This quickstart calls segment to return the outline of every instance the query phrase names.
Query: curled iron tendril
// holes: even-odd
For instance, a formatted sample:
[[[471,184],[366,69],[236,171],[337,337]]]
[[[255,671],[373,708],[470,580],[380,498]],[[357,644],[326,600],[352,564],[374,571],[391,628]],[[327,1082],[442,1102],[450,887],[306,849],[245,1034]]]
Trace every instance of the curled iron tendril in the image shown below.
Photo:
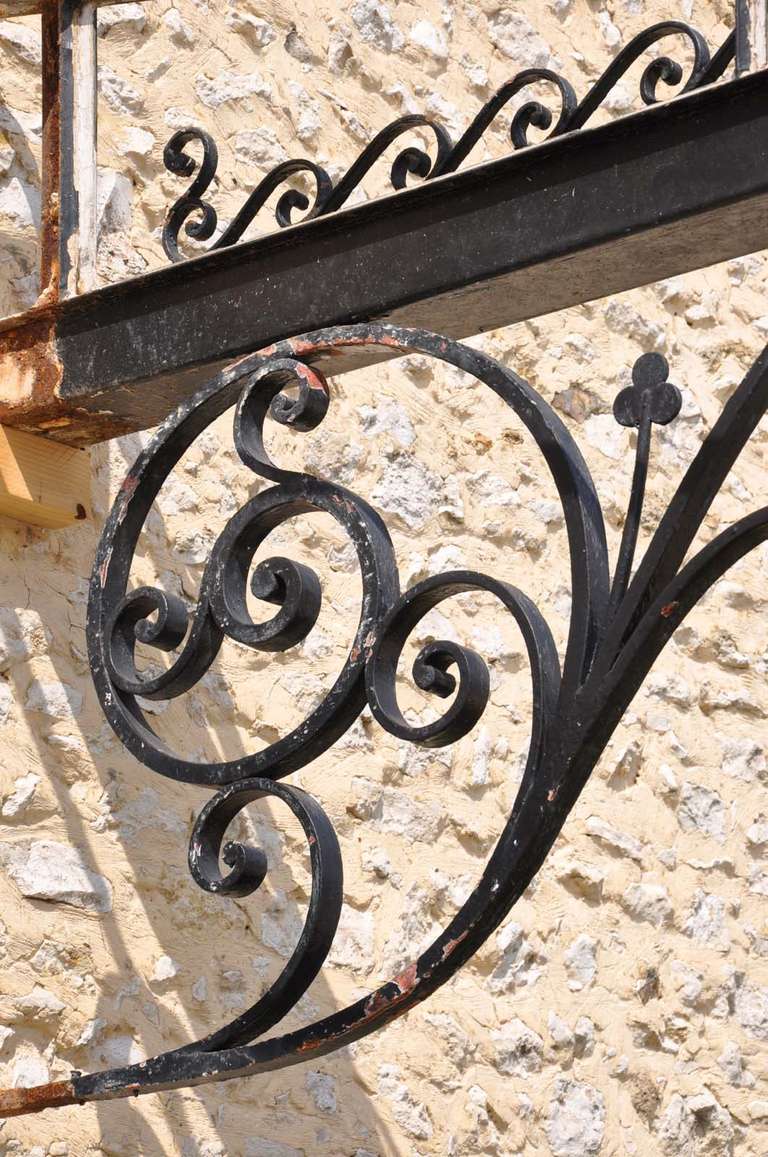
[[[341,912],[343,892],[343,869],[339,844],[333,827],[320,805],[302,789],[255,778],[231,784],[215,795],[202,810],[195,824],[189,847],[189,867],[194,880],[204,890],[217,895],[240,897],[249,895],[261,885],[267,873],[267,858],[260,849],[233,842],[224,842],[227,829],[238,814],[248,805],[262,799],[276,799],[288,806],[302,826],[308,844],[312,882],[305,923],[292,955],[278,977],[254,1005],[230,1023],[192,1046],[196,1050],[214,1050],[246,1043],[268,1030],[290,1011],[309,987],[322,966],[332,945]],[[220,855],[231,871],[222,876],[219,866]]]
[[[295,358],[245,359],[234,378],[241,390],[234,417],[234,444],[245,466],[276,484],[255,495],[229,520],[214,544],[201,581],[197,604],[191,614],[180,598],[149,586],[126,591],[130,565],[149,505],[176,461],[175,452],[142,454],[117,506],[108,537],[111,544],[99,567],[93,612],[99,619],[101,639],[93,639],[103,704],[126,747],[156,770],[177,779],[214,785],[242,779],[246,775],[279,778],[311,761],[336,740],[359,714],[365,699],[363,672],[376,624],[400,592],[392,544],[382,519],[366,502],[345,488],[278,467],[264,449],[264,424],[268,418],[299,431],[309,431],[321,422],[328,408],[328,387],[321,375]],[[184,759],[169,751],[154,733],[138,700],[169,700],[185,693],[201,679],[216,657],[225,638],[260,652],[278,652],[294,647],[311,632],[320,611],[323,592],[312,568],[278,555],[255,562],[256,554],[275,529],[296,516],[328,513],[343,527],[356,552],[363,581],[363,598],[358,626],[346,662],[326,697],[297,728],[263,750],[237,760],[213,764]],[[179,425],[166,424],[158,437],[174,447],[197,436],[201,411],[210,421],[235,402],[231,390],[216,389],[189,404]],[[174,653],[166,669],[138,669],[136,650],[138,644]],[[255,622],[248,608],[248,593],[277,609],[268,621]]]
[[[300,173],[309,173],[314,180],[315,190],[313,202],[298,188],[288,188],[278,200],[274,216],[279,227],[286,227],[296,223],[294,212],[303,212],[305,221],[338,210],[343,206],[387,148],[400,136],[417,128],[426,129],[434,135],[436,143],[435,162],[424,149],[412,146],[401,151],[393,162],[390,173],[391,186],[397,190],[405,188],[410,175],[427,179],[444,161],[452,145],[445,129],[421,115],[409,115],[399,119],[380,132],[361,154],[348,171],[335,185],[326,170],[308,159],[288,160],[277,165],[266,175],[249,196],[244,206],[216,241],[212,248],[227,247],[239,240],[275,191],[290,178]],[[189,190],[172,207],[163,230],[163,243],[166,254],[175,262],[183,259],[178,248],[178,236],[182,225],[194,214],[202,214],[202,220],[186,223],[186,232],[196,240],[208,240],[215,231],[218,219],[214,208],[201,198],[215,176],[218,154],[212,137],[202,129],[190,129],[175,133],[166,147],[164,158],[171,171],[188,175],[195,170],[195,160],[183,152],[184,146],[195,139],[203,145],[203,163]],[[169,157],[175,167],[168,164]]]
[[[559,659],[549,628],[538,610],[528,597],[511,585],[474,572],[455,572],[432,577],[413,587],[398,601],[382,624],[377,642],[366,670],[366,686],[369,706],[375,718],[386,730],[400,738],[427,747],[442,747],[453,743],[468,733],[481,718],[488,702],[490,687],[488,670],[483,659],[473,651],[452,641],[433,641],[421,649],[413,665],[413,679],[420,689],[443,698],[454,697],[447,711],[436,721],[420,726],[410,726],[397,705],[396,685],[398,661],[406,641],[422,617],[444,600],[472,591],[486,591],[496,596],[517,621],[527,648],[533,682],[534,715],[533,730],[537,733],[540,727],[537,707],[545,697],[545,686],[554,687],[559,679]]]
[[[389,146],[402,135],[419,129],[434,136],[434,158],[423,147],[411,146],[399,152],[390,169],[390,184],[395,191],[405,188],[410,177],[428,180],[455,172],[464,163],[506,106],[521,92],[535,85],[553,88],[561,100],[557,116],[540,98],[524,102],[513,114],[508,134],[515,151],[530,146],[529,129],[534,128],[552,138],[584,127],[634,63],[659,41],[674,36],[688,41],[693,57],[687,80],[682,66],[668,55],[658,55],[644,69],[639,84],[640,98],[647,106],[658,102],[660,84],[687,92],[720,78],[735,56],[735,33],[731,34],[712,58],[704,37],[687,23],[672,20],[659,23],[639,33],[622,49],[580,102],[570,82],[549,68],[525,69],[496,90],[455,145],[443,126],[419,114],[403,116],[378,133],[336,185],[325,169],[308,159],[287,160],[277,165],[261,180],[231,223],[224,229],[210,248],[221,248],[237,243],[273,194],[290,178],[306,173],[315,186],[313,200],[298,188],[289,188],[279,197],[274,214],[279,228],[296,224],[298,212],[304,221],[341,209]],[[203,196],[215,177],[219,157],[212,137],[202,129],[192,128],[176,132],[165,147],[164,162],[168,170],[183,177],[196,173],[191,186],[170,209],[163,230],[163,248],[173,263],[185,259],[178,246],[181,227],[194,241],[203,242],[214,236],[218,222],[215,209]],[[203,146],[203,158],[200,167],[184,148],[195,141]]]
[[[208,240],[214,235],[218,221],[216,211],[210,203],[201,199],[215,177],[218,165],[218,149],[212,136],[202,129],[191,128],[177,131],[165,145],[163,159],[166,169],[175,174],[185,176],[196,175],[185,194],[169,210],[162,234],[163,246],[167,256],[175,263],[184,259],[178,248],[179,234],[183,226],[187,235],[198,241]],[[203,157],[200,163],[184,151],[186,146],[194,142],[201,143],[203,150]]]

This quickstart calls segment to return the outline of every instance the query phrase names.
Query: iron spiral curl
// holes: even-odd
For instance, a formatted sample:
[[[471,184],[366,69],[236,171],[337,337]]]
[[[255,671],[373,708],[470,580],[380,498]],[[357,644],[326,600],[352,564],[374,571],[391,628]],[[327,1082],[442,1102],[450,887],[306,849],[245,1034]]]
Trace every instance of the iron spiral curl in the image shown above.
[[[173,263],[185,259],[178,246],[179,235],[183,226],[187,235],[197,241],[207,241],[214,235],[218,222],[218,216],[213,206],[203,198],[215,177],[218,166],[218,149],[212,136],[204,130],[197,128],[189,128],[175,132],[164,147],[163,160],[166,169],[175,175],[190,176],[194,174],[194,178],[183,197],[177,200],[168,212],[162,235],[164,251]],[[193,142],[202,144],[203,154],[202,161],[198,163],[184,148]]]
[[[288,806],[302,826],[310,856],[311,888],[306,919],[294,950],[280,974],[256,1003],[230,1023],[191,1047],[210,1051],[246,1043],[265,1032],[285,1016],[303,996],[320,970],[332,945],[341,914],[343,894],[343,865],[338,840],[330,820],[317,801],[300,788],[255,778],[232,783],[217,793],[203,808],[195,824],[189,845],[189,867],[195,882],[206,891],[219,895],[243,897],[252,894],[264,880],[268,866],[266,857],[260,849],[233,842],[224,843],[226,831],[239,812],[247,806],[262,799],[276,799]],[[220,854],[231,870],[222,876],[219,866]]]
[[[192,613],[179,598],[152,587],[126,590],[130,566],[148,509],[170,471],[201,430],[201,412],[209,422],[235,403],[235,394],[228,387],[206,390],[166,423],[133,468],[109,520],[92,582],[91,623],[92,665],[103,708],[122,742],[147,765],[173,778],[215,786],[254,775],[279,778],[313,760],[347,729],[364,704],[363,670],[375,628],[400,591],[391,541],[383,521],[371,506],[346,488],[278,467],[263,447],[266,417],[304,432],[320,424],[328,408],[328,387],[320,375],[294,358],[247,358],[233,377],[241,391],[234,418],[234,444],[243,462],[254,473],[277,483],[252,497],[226,524],[213,546],[201,580],[197,604]],[[356,550],[364,587],[360,617],[346,662],[326,697],[297,728],[261,751],[229,762],[209,764],[174,755],[154,734],[138,699],[168,700],[189,691],[210,668],[225,638],[257,651],[283,652],[304,640],[317,620],[323,594],[312,569],[282,556],[266,558],[251,571],[255,554],[275,529],[293,517],[320,512],[329,514],[341,525]],[[159,672],[138,670],[135,652],[137,643],[176,653],[169,667]],[[249,586],[252,595],[278,608],[268,622],[254,622],[246,604]],[[298,398],[287,397],[285,387],[298,386]]]
[[[481,718],[488,701],[490,686],[487,665],[477,653],[452,641],[433,641],[421,649],[413,665],[413,678],[419,688],[445,698],[455,695],[450,707],[439,720],[417,727],[410,726],[397,705],[396,683],[398,661],[407,638],[424,615],[445,600],[472,591],[491,592],[512,615],[520,628],[528,653],[533,683],[534,716],[531,729],[538,735],[542,726],[540,708],[551,701],[553,691],[559,681],[559,660],[551,633],[539,610],[528,597],[511,585],[475,572],[452,572],[431,577],[413,587],[398,600],[383,623],[366,671],[366,686],[369,705],[374,716],[385,729],[400,738],[425,747],[439,747],[451,744],[468,734]]]
[[[378,133],[335,184],[326,170],[306,157],[284,161],[273,167],[252,191],[240,211],[209,248],[217,249],[237,243],[273,194],[296,173],[309,174],[314,184],[313,200],[297,188],[289,188],[278,198],[274,218],[281,229],[297,223],[296,212],[306,221],[341,209],[384,153],[399,137],[419,129],[434,137],[434,157],[421,146],[411,145],[402,150],[391,165],[389,180],[393,191],[405,189],[411,176],[426,181],[458,171],[511,100],[533,86],[547,86],[558,94],[560,107],[555,113],[542,99],[529,99],[513,112],[508,134],[514,151],[530,147],[529,130],[535,128],[550,138],[584,128],[630,68],[649,50],[670,37],[683,38],[691,47],[693,59],[686,80],[682,65],[667,54],[658,55],[645,66],[639,82],[639,97],[646,106],[659,102],[661,85],[687,92],[720,79],[735,57],[735,33],[731,33],[713,57],[704,37],[689,24],[668,19],[640,32],[619,52],[581,101],[567,78],[548,68],[525,68],[501,86],[484,105],[455,144],[442,125],[420,113],[400,117]],[[164,149],[164,164],[172,174],[195,177],[187,190],[169,210],[162,233],[164,250],[172,262],[185,260],[178,243],[182,227],[195,242],[213,238],[219,221],[214,207],[202,198],[215,178],[219,155],[213,138],[199,127],[176,131]],[[195,141],[203,145],[203,157],[200,166],[184,148]]]

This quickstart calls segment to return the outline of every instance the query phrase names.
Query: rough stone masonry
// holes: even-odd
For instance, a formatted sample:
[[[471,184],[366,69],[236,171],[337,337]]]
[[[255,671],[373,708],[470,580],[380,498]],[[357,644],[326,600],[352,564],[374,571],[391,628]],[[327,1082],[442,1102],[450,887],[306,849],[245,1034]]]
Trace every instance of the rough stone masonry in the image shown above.
[[[0,1151],[18,1156],[384,1157],[412,1155],[762,1157],[768,1150],[768,877],[766,552],[759,551],[730,573],[686,622],[629,711],[541,875],[495,937],[453,983],[401,1022],[320,1064],[226,1085],[15,1119],[0,1125]],[[83,641],[87,580],[100,522],[143,439],[136,435],[92,450],[95,524],[53,534],[3,522],[0,615],[0,1083],[27,1085],[142,1058],[204,1034],[253,1001],[292,950],[305,909],[309,878],[303,838],[280,809],[254,808],[242,827],[271,859],[266,885],[248,900],[218,900],[198,890],[186,870],[187,837],[207,793],[161,780],[126,756],[102,719],[89,679]],[[159,229],[184,184],[162,169],[162,145],[176,128],[198,124],[214,133],[222,155],[213,196],[223,224],[269,167],[287,156],[310,156],[338,175],[379,128],[401,113],[426,110],[457,134],[498,85],[527,65],[562,70],[582,93],[630,37],[659,18],[688,18],[717,46],[733,19],[727,0],[378,1],[155,0],[100,10],[100,278],[115,281],[163,264]],[[326,969],[289,1020],[294,1025],[351,1000],[410,960],[452,913],[480,872],[513,798],[528,737],[529,683],[521,640],[495,605],[479,596],[440,607],[415,639],[462,637],[488,659],[492,703],[477,731],[452,748],[428,753],[397,742],[365,715],[330,753],[295,778],[318,796],[339,830],[346,871],[343,923]],[[274,434],[274,453],[353,487],[382,511],[394,536],[404,582],[465,564],[511,580],[540,604],[562,643],[571,607],[562,516],[535,449],[503,405],[457,373],[415,357],[335,381],[330,414],[316,435]],[[642,535],[647,538],[704,433],[768,335],[766,261],[761,254],[475,339],[526,377],[559,409],[585,453],[607,510],[610,543],[617,548],[631,475],[630,441],[609,411],[641,351],[662,350],[685,397],[681,418],[657,437]],[[324,604],[317,627],[298,651],[270,657],[227,648],[201,686],[171,706],[149,705],[158,730],[193,754],[230,756],[268,743],[304,716],[341,665],[358,615],[359,583],[350,544],[321,516],[280,528],[269,548],[314,566],[324,582]],[[35,301],[41,111],[39,22],[32,18],[0,23],[0,311],[7,315]],[[150,519],[136,575],[192,600],[216,532],[249,492],[225,418],[188,453]],[[768,427],[761,425],[706,521],[707,536],[763,502]],[[637,71],[614,91],[602,118],[637,108]],[[475,158],[498,156],[508,147],[503,116]],[[360,196],[383,191],[387,167],[380,167]]]

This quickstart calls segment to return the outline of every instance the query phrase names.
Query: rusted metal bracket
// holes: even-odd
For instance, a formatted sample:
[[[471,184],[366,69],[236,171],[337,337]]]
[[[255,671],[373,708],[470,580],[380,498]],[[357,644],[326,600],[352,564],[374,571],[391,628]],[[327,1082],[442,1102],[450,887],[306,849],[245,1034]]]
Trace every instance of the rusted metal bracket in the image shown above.
[[[654,426],[674,421],[682,402],[660,354],[641,356],[613,406],[617,422],[637,431],[634,474],[617,560],[610,566],[601,505],[587,465],[557,413],[524,379],[480,352],[450,340],[681,272],[768,245],[768,74],[759,72],[595,130],[561,138],[491,165],[439,177],[427,185],[118,286],[67,298],[83,286],[90,258],[77,243],[76,207],[86,198],[91,154],[78,156],[77,126],[92,126],[92,109],[67,91],[77,53],[90,61],[94,6],[66,2],[43,7],[46,56],[44,296],[37,308],[1,329],[0,368],[10,384],[0,412],[7,420],[77,445],[167,419],[127,475],[103,532],[91,578],[87,633],[90,665],[102,708],[125,747],[157,773],[212,789],[192,831],[187,860],[195,883],[214,895],[247,896],[261,886],[269,865],[262,850],[224,840],[228,826],[244,807],[271,796],[292,810],[307,838],[313,884],[305,926],[284,971],[252,1007],[201,1040],[135,1065],[33,1088],[0,1091],[0,1117],[253,1075],[331,1053],[402,1015],[443,985],[484,943],[536,875],[642,680],[687,614],[732,565],[768,538],[768,507],[749,513],[698,550],[694,545],[708,510],[747,440],[768,409],[768,349],[757,359],[693,459],[633,575]],[[343,901],[341,850],[327,815],[307,791],[281,781],[328,750],[367,707],[382,730],[428,749],[452,744],[476,727],[489,699],[490,677],[482,656],[453,640],[430,641],[419,651],[411,672],[417,687],[447,701],[437,720],[413,726],[397,706],[397,673],[404,646],[424,616],[436,606],[472,590],[492,594],[521,629],[533,683],[531,737],[521,786],[504,830],[472,895],[426,951],[384,985],[330,1016],[282,1035],[272,1035],[321,969],[334,939]],[[562,662],[544,615],[524,593],[498,577],[463,570],[433,575],[402,593],[393,545],[383,519],[362,497],[332,481],[282,468],[264,450],[267,419],[302,432],[320,426],[332,397],[322,369],[334,373],[409,352],[459,369],[498,396],[527,428],[560,495],[570,554],[572,613]],[[334,517],[356,548],[363,589],[360,617],[345,664],[330,691],[293,732],[233,761],[205,762],[172,750],[153,732],[143,701],[178,698],[204,678],[225,640],[262,652],[285,651],[304,641],[317,620],[322,590],[313,569],[279,555],[254,564],[256,552],[285,522],[318,512]],[[243,467],[267,481],[228,522],[213,546],[195,607],[159,587],[128,588],[132,563],[149,510],[170,472],[197,437],[229,408],[234,410],[234,443]],[[739,36],[743,60],[760,61],[756,0],[744,3]],[[361,317],[437,322],[446,336],[387,324],[358,324]],[[137,643],[176,654],[161,668],[135,664]],[[247,591],[276,608],[271,620],[252,620]],[[237,357],[197,391],[201,377]],[[311,324],[332,327],[291,337]]]

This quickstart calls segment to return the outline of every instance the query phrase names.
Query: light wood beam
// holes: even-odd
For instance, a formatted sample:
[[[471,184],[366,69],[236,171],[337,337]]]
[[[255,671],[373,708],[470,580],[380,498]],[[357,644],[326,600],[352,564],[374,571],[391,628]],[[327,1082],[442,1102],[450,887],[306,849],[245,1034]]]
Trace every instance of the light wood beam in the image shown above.
[[[62,528],[90,517],[90,474],[88,453],[22,431],[0,426],[0,515],[48,529]]]

